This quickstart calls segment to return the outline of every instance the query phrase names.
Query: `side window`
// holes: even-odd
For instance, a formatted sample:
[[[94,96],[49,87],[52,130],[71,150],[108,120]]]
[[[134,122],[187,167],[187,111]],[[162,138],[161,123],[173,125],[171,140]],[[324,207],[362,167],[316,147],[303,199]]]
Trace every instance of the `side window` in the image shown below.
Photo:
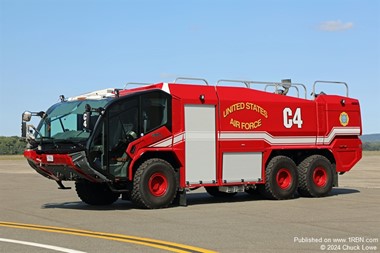
[[[163,93],[159,92],[151,93],[141,96],[141,123],[143,135],[162,126],[167,124],[169,121],[169,117],[170,97]]]
[[[120,156],[124,153],[127,146],[127,140],[129,134],[134,133],[132,135],[137,137],[139,132],[138,121],[138,102],[137,97],[129,100],[123,100],[118,103],[113,105],[109,113],[108,132],[108,141],[109,151],[111,151],[113,156]]]

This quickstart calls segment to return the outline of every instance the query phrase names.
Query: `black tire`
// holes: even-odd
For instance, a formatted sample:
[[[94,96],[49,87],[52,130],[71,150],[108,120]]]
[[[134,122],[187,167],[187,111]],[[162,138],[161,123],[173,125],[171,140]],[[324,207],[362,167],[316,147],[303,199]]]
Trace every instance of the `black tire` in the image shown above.
[[[293,198],[298,186],[298,180],[297,167],[293,160],[288,157],[284,156],[277,156],[273,158],[268,164],[265,171],[266,172],[265,183],[264,185],[258,185],[259,190],[261,194],[267,198],[280,200],[285,199],[289,199]]]
[[[308,157],[300,163],[298,167],[299,179],[299,186],[298,191],[301,196],[308,197],[321,197],[325,196],[329,194],[333,186],[334,178],[332,166],[329,160],[325,157],[321,155],[313,155]]]
[[[205,188],[208,194],[215,197],[219,197],[222,198],[227,197],[231,197],[237,194],[236,192],[229,193],[227,192],[223,192],[219,191],[218,187],[216,186],[206,186]]]
[[[163,208],[169,206],[173,201],[176,195],[178,189],[178,185],[174,169],[171,164],[161,159],[153,158],[146,161],[140,165],[135,174],[133,182],[133,188],[131,196],[131,200],[140,207],[152,209]]]
[[[75,182],[75,186],[77,194],[80,199],[87,204],[92,205],[109,205],[113,203],[119,198],[120,194],[118,193],[112,192],[108,186],[106,184],[102,183],[90,183],[92,182],[81,180],[83,181],[79,181]]]

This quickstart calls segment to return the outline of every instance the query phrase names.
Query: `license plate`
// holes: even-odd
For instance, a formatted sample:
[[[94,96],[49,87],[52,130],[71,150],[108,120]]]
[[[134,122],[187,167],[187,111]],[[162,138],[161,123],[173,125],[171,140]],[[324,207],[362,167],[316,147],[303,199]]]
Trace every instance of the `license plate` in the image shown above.
[[[54,156],[52,155],[47,155],[46,158],[47,158],[47,162],[54,162]]]

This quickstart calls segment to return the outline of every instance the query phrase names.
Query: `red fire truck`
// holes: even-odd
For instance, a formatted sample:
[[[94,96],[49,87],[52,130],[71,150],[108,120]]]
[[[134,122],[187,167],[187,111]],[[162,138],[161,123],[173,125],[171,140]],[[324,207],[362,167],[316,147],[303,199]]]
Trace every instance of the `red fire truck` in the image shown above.
[[[358,100],[348,96],[348,85],[342,82],[316,81],[313,86],[312,98],[308,100],[306,86],[285,80],[278,82],[264,82],[229,80],[220,80],[214,85],[209,85],[205,79],[192,79],[193,85],[183,78],[170,83],[160,83],[136,87],[131,89],[106,89],[67,99],[61,95],[61,101],[44,112],[23,112],[23,136],[27,137],[28,143],[24,155],[32,168],[42,175],[57,182],[61,189],[66,189],[61,181],[75,181],[75,188],[80,199],[89,205],[103,205],[112,204],[122,195],[123,199],[129,199],[142,208],[161,208],[169,206],[176,198],[181,205],[186,205],[186,192],[203,186],[209,194],[218,197],[232,196],[238,192],[259,193],[270,199],[290,199],[296,194],[309,197],[321,197],[329,194],[333,186],[338,186],[338,175],[348,171],[362,158],[360,106]],[[315,90],[327,84],[344,87],[346,93],[342,95],[326,94]],[[37,127],[27,123],[34,115],[42,119]]]

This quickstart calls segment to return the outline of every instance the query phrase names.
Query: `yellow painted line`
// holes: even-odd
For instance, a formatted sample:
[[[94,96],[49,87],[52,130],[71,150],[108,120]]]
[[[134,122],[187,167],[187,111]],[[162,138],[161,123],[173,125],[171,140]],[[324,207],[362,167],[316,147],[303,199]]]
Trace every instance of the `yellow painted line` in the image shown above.
[[[153,239],[133,236],[92,231],[58,227],[37,225],[31,224],[16,223],[10,222],[4,222],[0,221],[0,226],[14,228],[24,229],[47,232],[64,234],[73,235],[96,238],[136,244],[160,249],[172,252],[183,253],[215,253],[217,252],[205,249],[182,244]]]

